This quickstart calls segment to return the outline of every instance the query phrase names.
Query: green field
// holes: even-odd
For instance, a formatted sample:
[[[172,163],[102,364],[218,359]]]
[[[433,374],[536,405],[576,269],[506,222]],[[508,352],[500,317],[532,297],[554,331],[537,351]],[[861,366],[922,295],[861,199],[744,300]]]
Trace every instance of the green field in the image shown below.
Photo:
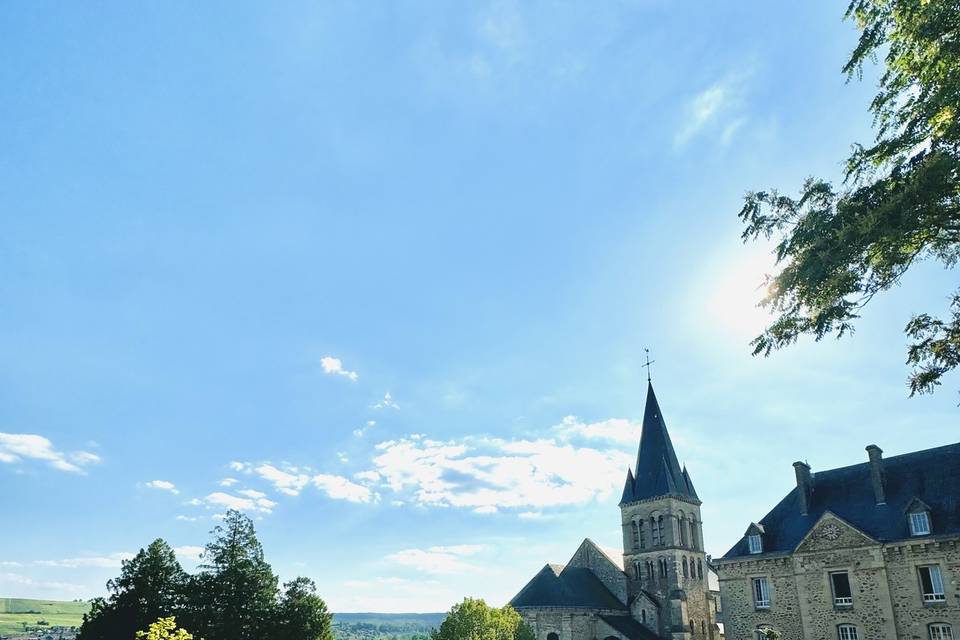
[[[46,621],[51,626],[79,626],[82,622],[82,617],[89,609],[89,604],[85,602],[75,602],[44,600],[20,599],[10,599],[0,598],[0,636],[5,636],[23,633],[23,622],[30,627],[35,627],[38,621]]]

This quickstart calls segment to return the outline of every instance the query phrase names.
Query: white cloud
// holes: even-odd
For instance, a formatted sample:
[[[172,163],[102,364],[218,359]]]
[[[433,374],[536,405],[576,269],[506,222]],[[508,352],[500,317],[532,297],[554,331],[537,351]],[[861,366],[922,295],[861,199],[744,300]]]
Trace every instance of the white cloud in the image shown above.
[[[262,492],[256,490],[250,489],[246,489],[237,491],[237,493],[243,496],[254,499],[258,499],[265,498],[266,494]]]
[[[45,437],[35,434],[13,434],[0,432],[0,463],[14,464],[19,463],[26,459],[44,461],[58,470],[76,473],[84,473],[82,467],[98,463],[102,460],[94,453],[83,451],[79,451],[67,453],[55,450],[51,441]]]
[[[238,483],[237,479],[231,477],[227,477],[220,480],[218,484],[223,487],[230,487]]]
[[[102,556],[88,556],[54,560],[38,560],[34,564],[42,566],[73,569],[93,567],[100,568],[120,568],[123,560],[128,560],[134,557],[134,554],[127,552],[117,552]]]
[[[379,497],[368,488],[353,482],[344,477],[326,474],[317,474],[312,479],[314,485],[321,490],[329,497],[335,499],[341,499],[356,503],[368,503],[377,500]]]
[[[192,516],[180,515],[178,515],[174,518],[179,521],[191,522],[198,521],[200,518]]]
[[[369,430],[376,425],[376,421],[370,420],[364,426],[354,430],[353,435],[357,437],[361,437]]]
[[[370,483],[376,482],[381,479],[381,475],[377,471],[371,470],[366,470],[354,474],[354,477],[360,480]]]
[[[228,466],[232,470],[238,472],[247,473],[251,473],[251,464],[237,461],[231,461]]]
[[[743,100],[743,74],[727,76],[701,92],[689,100],[683,109],[684,121],[674,138],[674,147],[679,148],[684,146],[694,138],[709,129],[718,130],[720,142],[725,145],[729,143],[737,131],[744,123],[746,119],[737,113]]]
[[[234,509],[239,511],[252,512],[271,513],[276,503],[266,498],[251,498],[238,496],[221,492],[215,492],[206,496],[204,500],[208,507],[213,508],[221,508]]]
[[[478,572],[481,568],[464,561],[462,557],[476,554],[485,549],[485,545],[458,545],[456,546],[436,546],[425,549],[405,549],[388,555],[386,559],[397,564],[415,569],[422,572],[434,574],[446,574],[469,571]]]
[[[640,422],[635,422],[620,418],[614,418],[592,423],[584,423],[575,416],[566,416],[556,428],[559,434],[566,439],[578,437],[590,440],[604,440],[617,443],[635,445],[639,442],[642,426]]]
[[[145,483],[145,486],[151,488],[166,491],[175,494],[180,494],[174,483],[164,480],[153,480]]]
[[[358,380],[358,374],[354,371],[349,371],[343,368],[342,361],[338,358],[330,356],[321,357],[321,363],[324,373],[331,375],[337,375],[345,377],[354,382]]]
[[[179,560],[187,560],[195,562],[199,562],[203,553],[206,549],[201,546],[194,546],[189,545],[185,546],[180,546],[173,549]]]
[[[343,452],[337,452],[337,456],[338,460],[342,463],[348,463],[349,461],[349,457]]]
[[[392,396],[390,392],[386,392],[383,399],[373,405],[373,409],[390,409],[399,410],[399,405],[394,401]]]
[[[294,472],[284,471],[270,464],[261,464],[254,469],[254,472],[263,479],[273,484],[274,488],[279,492],[287,495],[294,496],[298,495],[304,487],[309,483],[310,479],[308,475]]]

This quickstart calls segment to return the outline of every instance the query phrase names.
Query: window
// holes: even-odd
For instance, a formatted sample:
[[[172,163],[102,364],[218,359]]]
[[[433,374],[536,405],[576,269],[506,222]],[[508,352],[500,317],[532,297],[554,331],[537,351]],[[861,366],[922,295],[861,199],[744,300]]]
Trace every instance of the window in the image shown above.
[[[695,631],[695,627],[694,622],[691,618],[689,621],[689,626],[690,632],[692,635]]]
[[[639,561],[634,561],[635,576],[637,580],[638,580],[642,579],[643,575],[642,577],[641,562]]]
[[[911,535],[915,536],[931,534],[929,515],[926,511],[909,514]]]
[[[756,608],[770,608],[770,600],[769,585],[767,579],[765,578],[753,578],[753,584],[754,602]]]
[[[854,625],[842,624],[837,627],[839,640],[859,640],[858,631]]]
[[[748,546],[750,554],[758,554],[762,552],[762,547],[761,538],[759,534],[752,534],[748,536]]]
[[[939,565],[931,565],[918,567],[922,596],[924,602],[932,603],[937,602],[945,602],[945,594],[943,580]]]
[[[647,620],[647,613],[645,609],[641,610],[641,622],[645,624],[646,624]]]
[[[641,520],[636,523],[639,541],[639,549],[646,549],[645,535],[643,521]]]
[[[662,515],[657,517],[656,523],[658,544],[662,546],[665,542],[663,532],[664,519]]]
[[[662,578],[667,576],[667,563],[666,559],[658,559],[659,567],[659,574]]]
[[[697,573],[698,579],[703,579],[703,568],[702,559],[697,559]]]
[[[949,624],[935,623],[928,626],[930,640],[953,640],[952,628]]]
[[[768,640],[767,632],[773,630],[773,627],[765,624],[759,626],[755,631],[755,640]]]
[[[651,580],[655,577],[654,564],[651,560],[646,562],[647,574],[647,579]]]
[[[559,637],[557,633],[552,632],[547,634],[547,640],[559,640]]]
[[[639,535],[638,526],[637,522],[631,522],[632,547],[635,551],[639,549]]]
[[[656,519],[653,517],[650,518],[652,545],[658,547],[661,543],[660,532],[657,526]]]
[[[685,578],[689,577],[687,561],[685,557],[683,557],[682,559],[681,557],[682,573],[684,578]]]
[[[678,519],[679,530],[679,534],[680,541],[682,546],[688,546],[688,528],[684,517],[680,516]]]
[[[839,607],[841,606],[845,607],[852,606],[853,602],[852,593],[848,572],[835,572],[830,574],[830,579],[832,588],[834,605]]]
[[[694,519],[689,520],[689,532],[690,546],[695,549],[698,548],[696,532]]]
[[[706,626],[705,621],[701,621],[701,633],[704,635],[706,635]]]

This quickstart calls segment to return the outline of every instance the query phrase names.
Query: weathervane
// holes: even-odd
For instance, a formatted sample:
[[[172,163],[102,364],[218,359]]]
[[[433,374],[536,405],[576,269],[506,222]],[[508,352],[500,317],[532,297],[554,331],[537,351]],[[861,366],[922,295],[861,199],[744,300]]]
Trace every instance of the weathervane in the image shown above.
[[[656,361],[651,361],[649,355],[649,348],[644,348],[646,355],[646,362],[643,366],[647,368],[648,379],[648,383],[652,382],[651,381],[651,365]]]

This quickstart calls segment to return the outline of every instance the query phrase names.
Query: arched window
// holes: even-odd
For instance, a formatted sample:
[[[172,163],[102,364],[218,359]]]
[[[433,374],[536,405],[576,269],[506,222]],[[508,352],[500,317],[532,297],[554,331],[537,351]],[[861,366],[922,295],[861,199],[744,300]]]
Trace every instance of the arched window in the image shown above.
[[[632,547],[635,551],[639,549],[639,535],[637,525],[635,521],[631,523]]]
[[[703,579],[703,568],[702,559],[697,558],[697,573],[698,579]]]
[[[688,546],[688,529],[684,515],[680,514],[678,517],[679,533],[679,538],[681,546]]]
[[[928,625],[929,637],[930,640],[953,640],[954,637],[951,625],[943,623],[935,623]]]
[[[689,621],[689,626],[690,632],[692,635],[695,631],[694,621],[691,618]]]
[[[695,521],[692,517],[689,521],[689,532],[690,546],[695,549],[699,548],[698,547],[698,539],[696,533]]]
[[[652,580],[655,576],[654,565],[653,561],[646,561],[647,573],[646,571],[648,580]]]
[[[754,633],[756,640],[768,640],[767,632],[773,630],[773,627],[767,624],[760,624],[756,629]]]
[[[641,562],[638,560],[634,562],[635,576],[637,580],[638,580],[642,579]]]
[[[656,523],[657,531],[657,537],[661,546],[665,544],[665,541],[663,535],[664,518],[661,514],[657,519]]]
[[[706,635],[706,625],[705,621],[701,621],[701,634]]]
[[[647,620],[647,614],[646,609],[642,609],[641,612],[641,622],[645,624],[646,624]]]
[[[559,640],[559,636],[556,632],[551,632],[547,634],[547,640]]]
[[[659,566],[659,574],[662,578],[667,576],[667,560],[662,558],[658,560]]]
[[[837,626],[838,640],[859,640],[858,630],[856,626],[848,624],[841,624]]]
[[[684,578],[685,578],[689,577],[688,570],[688,566],[686,557],[682,557],[684,558],[681,558],[682,572]]]
[[[651,516],[650,518],[651,538],[653,546],[659,546],[661,543],[658,529],[656,525],[656,520],[654,516]]]
[[[644,528],[644,524],[642,520],[638,520],[636,523],[638,535],[639,543],[639,549],[645,549],[646,547],[645,535]]]

